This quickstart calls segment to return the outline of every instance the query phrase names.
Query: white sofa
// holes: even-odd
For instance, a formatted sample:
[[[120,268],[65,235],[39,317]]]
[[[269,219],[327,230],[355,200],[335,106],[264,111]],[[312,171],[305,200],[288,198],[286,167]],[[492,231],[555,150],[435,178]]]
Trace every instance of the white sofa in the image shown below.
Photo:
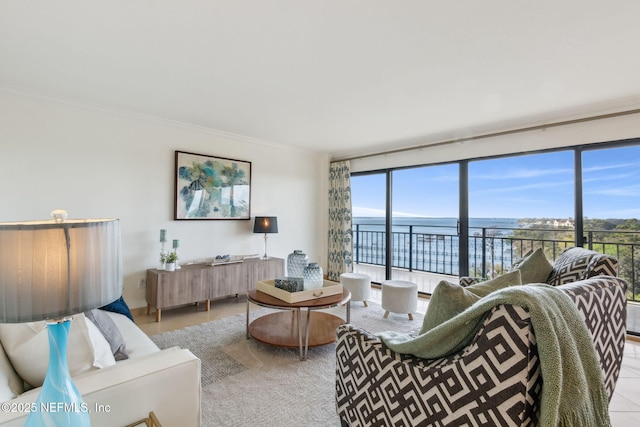
[[[113,320],[125,343],[128,359],[116,361],[112,359],[111,366],[100,368],[92,367],[84,372],[74,375],[72,370],[73,380],[87,405],[93,427],[107,427],[124,426],[147,417],[150,411],[154,412],[164,426],[200,426],[201,418],[201,361],[186,349],[173,348],[160,350],[146,334],[124,315],[116,313],[103,311]],[[40,387],[30,389],[6,401],[7,383],[15,385],[17,381],[23,382],[16,372],[4,349],[4,341],[0,350],[0,387],[5,386],[4,400],[0,412],[0,426],[23,426],[28,415],[23,408],[36,401]],[[70,334],[68,353],[70,359],[73,351]]]

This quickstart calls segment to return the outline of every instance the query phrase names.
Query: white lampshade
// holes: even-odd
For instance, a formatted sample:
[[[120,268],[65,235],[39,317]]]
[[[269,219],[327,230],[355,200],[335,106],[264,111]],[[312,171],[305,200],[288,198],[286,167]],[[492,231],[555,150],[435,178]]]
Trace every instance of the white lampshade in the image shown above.
[[[15,323],[59,318],[103,306],[118,299],[122,292],[122,264],[119,219],[90,219],[86,220],[46,221],[33,221],[0,223],[0,323]]]

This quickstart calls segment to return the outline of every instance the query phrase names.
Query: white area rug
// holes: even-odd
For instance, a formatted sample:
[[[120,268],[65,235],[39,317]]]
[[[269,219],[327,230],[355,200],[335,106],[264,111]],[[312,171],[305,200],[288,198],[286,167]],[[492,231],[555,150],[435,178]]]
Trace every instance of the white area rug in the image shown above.
[[[245,337],[245,314],[234,316],[150,337],[162,348],[177,346],[189,349],[202,360],[202,427],[225,426],[340,426],[335,409],[335,344],[310,348],[307,361],[300,361],[298,349],[285,349],[266,345]],[[350,322],[371,332],[391,330],[402,332],[415,332],[422,326],[422,315],[415,315],[411,322],[406,315],[391,314],[387,320],[382,317],[384,312],[378,305],[370,303],[368,308],[357,302],[352,304]],[[344,306],[328,310],[344,318],[347,314]],[[251,313],[252,320],[269,311],[261,310]]]

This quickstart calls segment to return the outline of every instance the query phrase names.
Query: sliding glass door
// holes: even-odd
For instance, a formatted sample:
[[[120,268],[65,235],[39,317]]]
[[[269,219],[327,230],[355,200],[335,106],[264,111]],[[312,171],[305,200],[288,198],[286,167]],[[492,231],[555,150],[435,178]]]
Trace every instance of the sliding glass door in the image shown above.
[[[356,175],[351,176],[353,220],[354,256],[354,271],[370,275],[373,281],[378,283],[386,279],[386,254],[387,240],[386,236],[387,212],[387,182],[388,176],[387,172]]]

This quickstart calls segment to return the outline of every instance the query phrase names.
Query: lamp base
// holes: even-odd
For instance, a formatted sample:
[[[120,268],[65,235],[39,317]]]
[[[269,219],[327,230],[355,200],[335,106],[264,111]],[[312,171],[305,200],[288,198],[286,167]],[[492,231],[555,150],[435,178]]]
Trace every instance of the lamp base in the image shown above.
[[[71,323],[71,319],[64,319],[58,322],[49,323],[47,327],[48,331],[50,351],[48,370],[39,396],[24,426],[31,427],[66,427],[71,426],[90,427],[89,409],[83,401],[81,396],[71,379],[67,361],[67,348],[68,334]]]
[[[262,260],[266,260],[270,258],[267,255],[267,242],[268,236],[266,232],[264,235],[264,248],[265,252],[263,256],[261,258]]]

